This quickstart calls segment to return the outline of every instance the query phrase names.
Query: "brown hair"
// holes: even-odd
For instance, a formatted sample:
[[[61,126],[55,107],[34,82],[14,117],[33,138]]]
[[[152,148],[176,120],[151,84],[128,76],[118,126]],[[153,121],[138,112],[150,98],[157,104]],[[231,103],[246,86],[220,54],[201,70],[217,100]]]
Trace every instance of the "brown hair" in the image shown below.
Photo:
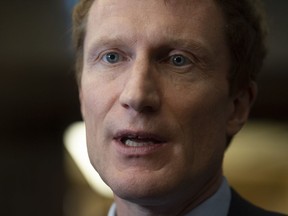
[[[222,9],[226,20],[226,36],[231,55],[231,67],[229,77],[230,83],[230,87],[232,94],[243,87],[248,85],[251,80],[256,81],[257,76],[261,69],[263,64],[263,61],[266,55],[266,42],[267,28],[265,20],[265,16],[263,6],[260,0],[215,0]]]
[[[266,52],[265,40],[267,31],[264,22],[262,6],[260,0],[214,0],[221,8],[226,20],[226,34],[228,45],[230,49],[232,62],[231,63],[231,70],[229,74],[230,88],[232,93],[236,92],[239,88],[248,85],[251,80],[255,81],[258,73],[261,69]],[[73,41],[76,52],[76,77],[79,85],[80,85],[83,63],[83,48],[88,12],[94,0],[80,0],[80,2],[75,6],[73,14]]]
[[[84,50],[83,49],[85,36],[86,34],[86,28],[88,13],[90,8],[94,1],[95,0],[80,0],[78,4],[74,7],[72,18],[73,18],[73,44],[76,52],[75,55],[75,61],[76,79],[79,86],[80,82],[83,68],[83,54]]]

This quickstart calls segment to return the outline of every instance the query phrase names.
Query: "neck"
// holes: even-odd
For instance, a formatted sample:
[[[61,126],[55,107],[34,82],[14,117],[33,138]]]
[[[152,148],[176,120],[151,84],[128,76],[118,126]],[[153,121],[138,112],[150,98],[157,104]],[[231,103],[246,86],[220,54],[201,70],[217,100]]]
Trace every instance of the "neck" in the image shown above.
[[[206,185],[199,190],[191,193],[188,189],[183,193],[179,195],[172,195],[165,199],[161,198],[147,201],[139,200],[126,200],[119,197],[115,194],[115,200],[117,208],[117,216],[165,216],[179,216],[184,215],[191,211],[200,204],[207,199],[213,195],[218,189],[221,184],[222,180],[222,176],[215,178],[211,179]]]

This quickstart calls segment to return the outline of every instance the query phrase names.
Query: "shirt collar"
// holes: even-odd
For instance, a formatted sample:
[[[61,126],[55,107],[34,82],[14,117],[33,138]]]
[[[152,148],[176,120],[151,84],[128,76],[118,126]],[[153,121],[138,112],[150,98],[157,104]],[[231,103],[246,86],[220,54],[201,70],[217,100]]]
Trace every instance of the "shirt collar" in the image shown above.
[[[117,204],[113,203],[110,208],[108,214],[108,216],[116,216],[116,205]]]
[[[223,178],[222,182],[218,190],[209,198],[203,202],[202,203],[187,214],[184,216],[227,216],[230,204],[231,198],[231,191],[227,181],[226,178]]]
[[[223,180],[218,190],[209,198],[202,203],[187,214],[184,216],[227,216],[230,204],[231,198],[231,192],[227,181],[225,177]],[[116,207],[115,203],[113,203],[109,211],[108,216],[116,216]]]

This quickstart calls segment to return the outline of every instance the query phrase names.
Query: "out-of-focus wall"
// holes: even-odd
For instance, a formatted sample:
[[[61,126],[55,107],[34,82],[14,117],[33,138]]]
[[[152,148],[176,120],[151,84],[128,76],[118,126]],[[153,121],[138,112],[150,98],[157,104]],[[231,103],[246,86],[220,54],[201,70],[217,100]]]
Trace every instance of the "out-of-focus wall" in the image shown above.
[[[63,216],[63,200],[65,189],[65,180],[63,160],[63,133],[66,127],[72,122],[80,119],[79,108],[77,97],[77,93],[72,74],[72,67],[71,48],[69,51],[70,28],[67,24],[67,17],[63,1],[59,0],[40,1],[36,0],[23,1],[18,0],[1,1],[0,12],[0,97],[1,101],[0,110],[0,197],[1,215],[46,216]]]
[[[255,204],[263,208],[288,214],[288,159],[288,124],[271,121],[256,120],[258,121],[250,121],[240,132],[234,139],[225,155],[224,166],[224,174],[228,179],[230,184],[243,196]]]

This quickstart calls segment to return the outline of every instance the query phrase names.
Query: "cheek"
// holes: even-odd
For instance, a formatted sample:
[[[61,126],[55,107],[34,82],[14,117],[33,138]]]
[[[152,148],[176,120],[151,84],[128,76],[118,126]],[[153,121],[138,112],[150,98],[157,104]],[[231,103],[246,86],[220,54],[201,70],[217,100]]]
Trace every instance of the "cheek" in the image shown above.
[[[104,85],[98,82],[94,82],[94,84],[90,83],[86,84],[82,90],[81,103],[81,107],[83,114],[83,115],[85,122],[88,121],[95,121],[97,118],[97,122],[101,122],[98,120],[103,120],[103,119],[111,107],[115,100],[115,90],[108,85],[106,84]]]
[[[83,89],[82,87],[81,96],[81,109],[86,129],[86,136],[88,147],[89,156],[93,151],[94,145],[98,143],[97,138],[99,138],[98,133],[100,132],[99,129],[101,129],[101,123],[105,115],[104,114],[104,106],[104,102],[100,92],[95,88],[91,87],[87,87],[87,84]]]
[[[85,113],[84,119],[86,130],[86,136],[87,148],[90,161],[92,165],[98,173],[102,169],[104,160],[101,158],[106,157],[104,152],[107,152],[104,147],[105,140],[103,136],[103,120],[105,117],[105,106],[102,98],[100,94],[96,91],[92,91],[86,90],[83,95],[82,105]]]
[[[187,157],[194,158],[193,160],[209,160],[208,158],[214,157],[216,153],[221,149],[225,148],[226,138],[226,122],[227,116],[228,102],[227,97],[222,94],[201,94],[203,95],[195,94],[190,96],[182,99],[181,101],[174,100],[173,106],[174,108],[174,118],[177,119],[178,125],[182,132],[182,137],[184,137],[186,148],[186,153]]]
[[[100,152],[106,152],[101,148],[105,148],[100,144],[107,142],[105,139],[105,123],[110,112],[116,99],[116,89],[111,85],[104,83],[96,82],[96,80],[90,79],[89,82],[82,82],[81,96],[81,108],[86,128],[86,136],[89,156],[92,160],[93,165],[97,164],[96,158],[101,158],[94,156]]]
[[[228,113],[228,97],[224,94],[214,94],[210,91],[192,92],[181,95],[185,95],[181,97],[174,97],[170,104],[171,109],[176,119],[178,119],[178,123],[180,124],[182,129],[189,128],[199,128],[195,131],[209,132],[209,128],[224,128]],[[207,130],[200,130],[201,128],[203,129],[207,128]]]

